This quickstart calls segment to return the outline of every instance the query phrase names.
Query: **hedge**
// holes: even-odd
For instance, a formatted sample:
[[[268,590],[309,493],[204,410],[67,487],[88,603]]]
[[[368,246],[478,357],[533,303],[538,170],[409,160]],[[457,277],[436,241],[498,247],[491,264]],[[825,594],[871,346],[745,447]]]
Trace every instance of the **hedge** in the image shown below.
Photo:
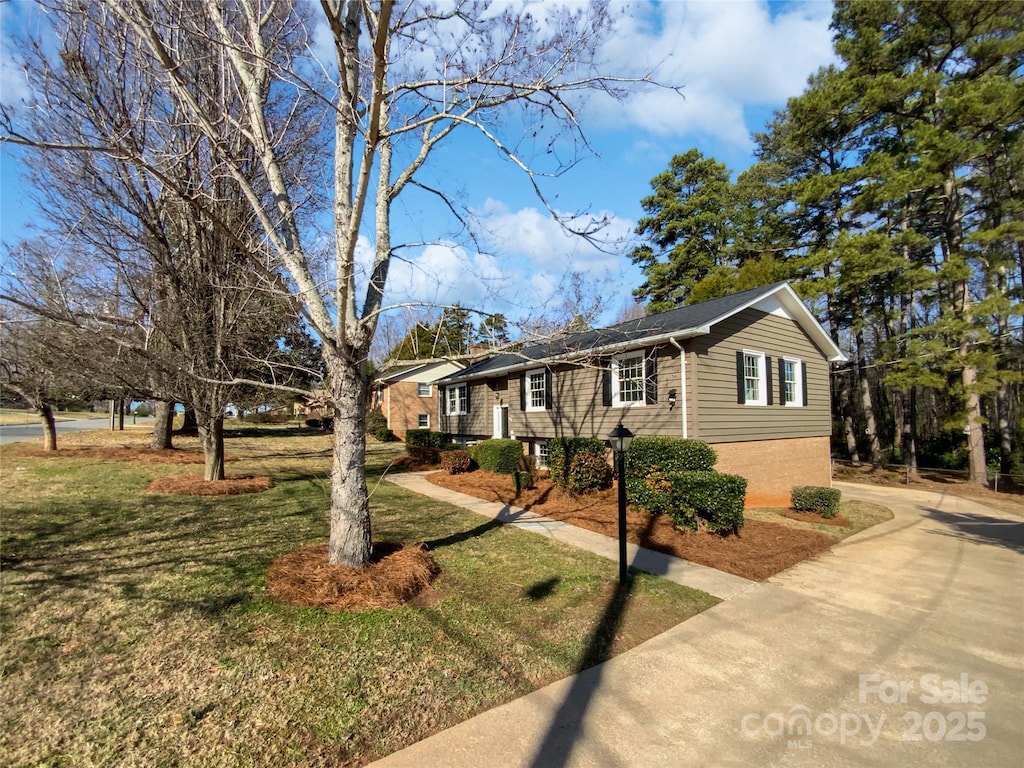
[[[417,462],[425,464],[438,464],[441,460],[441,450],[449,444],[450,437],[446,433],[432,431],[428,429],[413,429],[407,431],[405,440],[407,453]]]
[[[704,441],[660,436],[643,436],[634,438],[626,453],[626,478],[642,478],[654,470],[667,474],[691,471],[711,471],[717,460],[716,452]]]
[[[626,484],[628,501],[643,507],[653,514],[665,514],[671,517],[678,528],[697,529],[698,519],[703,521],[710,530],[718,532],[737,531],[744,523],[743,513],[747,483],[743,477],[710,471],[693,471],[672,473],[652,472],[643,478],[628,478]]]
[[[573,457],[580,454],[589,454],[599,457],[604,463],[605,443],[596,437],[557,437],[548,441],[548,464],[550,476],[553,484],[568,491],[569,479],[569,470],[572,465]]]
[[[444,450],[440,455],[442,469],[446,471],[451,475],[467,472],[471,469],[472,461],[470,454],[464,450],[456,449],[458,450]]]
[[[794,510],[800,512],[816,512],[824,518],[833,518],[837,515],[841,497],[841,490],[815,486],[799,486],[793,488],[791,494],[791,505]]]
[[[744,523],[743,511],[747,486],[747,479],[740,476],[720,473],[712,471],[681,472],[672,478],[673,484],[686,499],[687,503],[706,524],[709,529],[716,532],[730,531],[736,533]]]
[[[604,458],[603,445],[601,454],[588,451],[578,452],[571,457],[569,468],[565,478],[565,491],[573,496],[581,495],[601,490],[611,486],[612,470]]]
[[[525,467],[522,444],[518,440],[510,439],[490,439],[479,442],[474,448],[472,455],[481,469],[498,473],[511,475]]]

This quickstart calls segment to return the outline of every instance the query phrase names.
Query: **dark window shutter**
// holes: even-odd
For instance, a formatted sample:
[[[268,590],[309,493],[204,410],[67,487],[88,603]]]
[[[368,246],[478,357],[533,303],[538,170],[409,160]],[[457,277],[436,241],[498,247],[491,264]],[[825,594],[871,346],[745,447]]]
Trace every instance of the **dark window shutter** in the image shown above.
[[[780,404],[785,405],[787,404],[786,397],[785,363],[784,358],[778,358],[778,365],[779,399]]]
[[[808,405],[807,376],[806,365],[804,361],[800,361],[801,377],[802,403],[803,407]]]
[[[769,356],[765,356],[765,369],[764,373],[765,379],[766,401],[769,406],[774,404],[772,374],[772,358]]]
[[[527,382],[528,376],[525,371],[520,378],[520,410],[524,412],[526,411],[527,403]]]
[[[471,408],[470,403],[471,385],[467,382],[465,385],[466,396],[465,401],[465,410],[467,414],[469,413]]]
[[[545,407],[547,410],[551,410],[553,406],[552,387],[552,373],[550,369],[545,369],[544,375],[545,397]]]
[[[443,416],[448,415],[448,406],[447,387],[438,387],[439,405],[439,413]]]
[[[601,370],[602,376],[602,405],[609,408],[612,404],[612,382],[610,361],[603,361]]]
[[[736,356],[737,393],[737,402],[740,404],[745,404],[744,358],[744,353],[741,351],[737,351]]]
[[[646,358],[645,363],[645,400],[646,404],[651,405],[656,404],[658,400],[657,363],[656,351],[652,351]]]

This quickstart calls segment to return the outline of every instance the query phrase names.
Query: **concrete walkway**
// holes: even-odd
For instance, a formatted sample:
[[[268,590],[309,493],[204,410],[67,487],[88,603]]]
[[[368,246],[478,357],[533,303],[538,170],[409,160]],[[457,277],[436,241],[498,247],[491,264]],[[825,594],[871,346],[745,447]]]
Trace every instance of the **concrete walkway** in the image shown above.
[[[555,540],[593,552],[613,560],[618,560],[618,540],[505,504],[487,501],[438,486],[425,479],[426,473],[403,473],[388,476],[389,481],[404,488],[472,511],[503,523],[544,535]],[[658,575],[680,584],[704,591],[722,599],[732,598],[757,583],[747,579],[631,544],[627,544],[628,563],[635,569]]]
[[[951,495],[841,484],[845,497],[888,505],[895,518],[845,540],[823,555],[764,582],[740,589],[724,602],[616,658],[478,716],[373,764],[381,768],[533,766],[537,767],[772,766],[1024,766],[1024,520]]]

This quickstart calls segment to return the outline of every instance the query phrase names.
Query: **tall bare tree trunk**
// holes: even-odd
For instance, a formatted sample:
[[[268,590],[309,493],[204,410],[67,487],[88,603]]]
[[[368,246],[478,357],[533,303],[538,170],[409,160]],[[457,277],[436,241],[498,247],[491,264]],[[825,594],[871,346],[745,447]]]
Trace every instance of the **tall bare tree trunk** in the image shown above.
[[[903,455],[905,467],[910,475],[916,476],[918,472],[917,455],[916,451],[917,445],[917,396],[916,387],[912,386],[902,394],[904,403],[901,442],[901,450]]]
[[[36,409],[42,423],[44,432],[43,439],[43,451],[57,451],[57,436],[54,416],[51,405],[45,402],[40,402]]]
[[[878,435],[869,378],[867,371],[867,362],[862,330],[858,330],[855,336],[857,364],[857,372],[862,408],[865,420],[865,433],[869,440],[870,459],[873,466],[878,468],[882,463],[882,457]]]
[[[365,472],[365,396],[367,384],[358,360],[343,360],[335,358],[329,361],[332,365],[331,381],[334,420],[333,443],[333,460],[331,478],[331,519],[329,549],[330,564],[356,568],[365,568],[372,552],[371,526]]]
[[[174,401],[156,400],[155,405],[155,423],[151,447],[158,450],[168,450],[173,448],[172,439],[172,430],[174,414]]]
[[[224,459],[223,414],[197,414],[199,436],[204,455],[204,481],[216,481],[223,480],[225,476]]]
[[[194,435],[198,434],[198,423],[196,413],[194,407],[185,404],[183,416],[183,426],[176,432],[180,435]]]
[[[839,401],[843,424],[843,431],[849,457],[854,466],[860,466],[861,464],[854,426],[851,389],[850,382],[851,376],[855,375],[853,368],[843,373],[840,379],[840,384],[838,392]]]

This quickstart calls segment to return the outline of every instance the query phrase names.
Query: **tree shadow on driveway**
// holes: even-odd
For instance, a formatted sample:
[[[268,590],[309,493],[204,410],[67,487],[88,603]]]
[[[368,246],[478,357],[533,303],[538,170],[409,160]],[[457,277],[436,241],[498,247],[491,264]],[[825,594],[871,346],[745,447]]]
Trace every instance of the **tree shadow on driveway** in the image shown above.
[[[993,545],[1005,548],[1024,554],[1024,523],[980,514],[946,512],[932,508],[924,508],[928,517],[947,526],[948,530],[931,532],[941,535],[950,536],[977,543]]]

